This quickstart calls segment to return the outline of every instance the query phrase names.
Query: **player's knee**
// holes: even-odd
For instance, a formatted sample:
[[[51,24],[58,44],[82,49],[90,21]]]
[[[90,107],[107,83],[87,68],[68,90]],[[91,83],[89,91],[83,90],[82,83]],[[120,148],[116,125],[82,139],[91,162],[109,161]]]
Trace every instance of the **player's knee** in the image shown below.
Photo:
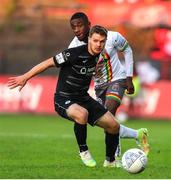
[[[101,127],[107,132],[110,134],[117,134],[119,131],[120,126],[118,122],[116,120],[112,114],[111,112],[110,114],[109,110],[106,114],[105,112],[105,115],[100,118],[97,124],[97,125]]]
[[[107,132],[111,134],[115,134],[119,133],[119,129],[120,127],[119,123],[115,122],[114,122],[110,124],[109,125],[106,129]]]
[[[76,122],[80,124],[87,124],[88,118],[88,111],[84,108],[76,104],[74,104],[70,106],[67,110],[67,115],[71,118]]]
[[[77,123],[82,124],[87,124],[88,120],[88,111],[85,109],[81,109],[81,110],[77,115],[76,119],[75,119]]]

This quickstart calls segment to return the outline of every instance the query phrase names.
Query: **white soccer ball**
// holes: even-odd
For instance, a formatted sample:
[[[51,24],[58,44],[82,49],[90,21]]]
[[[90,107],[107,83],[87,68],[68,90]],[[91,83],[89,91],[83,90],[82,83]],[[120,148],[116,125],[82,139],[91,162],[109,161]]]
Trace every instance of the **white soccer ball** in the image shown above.
[[[138,173],[142,172],[145,168],[147,164],[148,159],[147,158],[146,154],[141,150],[137,148],[133,148],[128,150],[123,154],[122,159],[122,165],[124,169],[130,173]]]

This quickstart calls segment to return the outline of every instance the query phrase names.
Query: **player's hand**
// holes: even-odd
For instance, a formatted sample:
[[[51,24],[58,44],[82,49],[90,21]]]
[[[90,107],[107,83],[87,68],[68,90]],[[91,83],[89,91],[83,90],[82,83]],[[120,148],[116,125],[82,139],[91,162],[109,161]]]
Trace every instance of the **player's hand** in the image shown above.
[[[129,94],[134,94],[134,86],[132,81],[132,77],[127,77],[127,88],[126,93]]]
[[[19,87],[19,91],[21,91],[21,90],[25,85],[27,81],[25,77],[24,76],[23,74],[22,76],[10,77],[7,84],[10,89],[15,89],[13,88]]]

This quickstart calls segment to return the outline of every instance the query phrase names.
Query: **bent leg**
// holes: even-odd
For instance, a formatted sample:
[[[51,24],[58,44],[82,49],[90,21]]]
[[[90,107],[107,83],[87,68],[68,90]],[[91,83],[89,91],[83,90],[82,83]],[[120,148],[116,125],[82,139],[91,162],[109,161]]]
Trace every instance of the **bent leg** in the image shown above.
[[[109,149],[116,149],[115,156],[115,158],[120,159],[121,153],[121,149],[120,134],[119,135],[119,139],[118,136],[110,134],[106,132],[105,133],[105,137],[106,147],[106,151],[112,151]],[[118,100],[113,99],[115,98],[106,98],[105,105],[108,110],[115,116],[117,110],[120,105],[120,101]],[[115,141],[112,141],[110,140],[112,135],[114,140]],[[119,141],[118,143],[114,143],[118,141]],[[111,143],[106,143],[109,142]]]
[[[114,116],[108,111],[103,115],[103,116],[99,118],[96,124],[98,126],[102,128],[107,132],[110,134],[118,134],[119,132],[120,125],[119,124],[116,120]]]
[[[106,161],[109,162],[113,162],[115,159],[115,154],[117,147],[119,143],[119,125],[116,120],[115,120],[113,115],[108,111],[108,112],[101,117],[97,123],[97,125],[103,128],[104,128],[106,134],[105,138],[106,150]],[[104,165],[105,167],[105,164]]]
[[[75,104],[70,105],[66,111],[68,117],[74,120],[76,123],[84,125],[87,124],[88,116],[88,111],[83,107],[75,103]]]
[[[88,111],[86,109],[81,106],[77,104],[73,104],[71,105],[70,105],[66,111],[69,118],[72,118],[75,122],[74,127],[74,131],[78,146],[79,146],[79,150],[80,152],[88,150],[88,146],[86,145],[87,133],[87,127]]]
[[[71,118],[75,120],[74,129],[75,136],[77,140],[77,143],[79,147],[79,154],[83,163],[87,166],[89,167],[93,167],[96,166],[96,162],[91,155],[88,149],[88,147],[86,143],[87,135],[87,126],[88,116],[89,114],[87,110],[83,107],[77,104],[72,104],[67,110],[67,115]]]

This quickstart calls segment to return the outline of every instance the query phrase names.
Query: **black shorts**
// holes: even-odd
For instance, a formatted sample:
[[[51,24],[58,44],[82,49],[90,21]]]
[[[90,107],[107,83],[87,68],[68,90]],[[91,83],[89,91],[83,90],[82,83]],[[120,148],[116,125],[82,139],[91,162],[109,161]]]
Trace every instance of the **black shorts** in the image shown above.
[[[67,97],[56,97],[55,95],[54,100],[55,110],[58,114],[64,118],[74,121],[74,120],[68,117],[66,111],[70,105],[74,104],[75,103],[87,109],[88,113],[89,113],[88,118],[88,123],[92,126],[94,126],[99,118],[103,116],[108,110],[106,109],[99,103],[91,97],[89,96],[86,100],[82,101],[70,99]]]

